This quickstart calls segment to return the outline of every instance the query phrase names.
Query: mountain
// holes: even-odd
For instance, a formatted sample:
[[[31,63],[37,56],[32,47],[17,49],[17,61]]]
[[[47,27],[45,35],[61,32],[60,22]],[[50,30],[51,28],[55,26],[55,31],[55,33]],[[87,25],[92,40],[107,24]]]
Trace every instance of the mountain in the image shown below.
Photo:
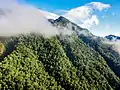
[[[39,11],[48,19],[54,19],[54,20],[58,18],[59,16],[59,15],[49,12],[41,10]]]
[[[84,35],[92,37],[96,37],[88,30],[89,29],[83,28],[74,23],[62,16],[59,17],[59,18],[53,21],[52,20],[52,24],[56,26],[57,27],[63,27],[64,29],[64,27],[68,28],[68,29],[73,31],[78,35]]]
[[[25,35],[21,35],[17,36],[4,38],[4,37],[1,38],[1,42],[0,47],[4,52],[1,53],[0,60],[0,89],[3,90],[35,90],[33,89],[40,90],[120,90],[120,79],[118,73],[119,75],[119,64],[118,67],[118,71],[115,72],[115,71],[117,67],[117,60],[116,63],[114,61],[117,59],[119,63],[119,61],[120,61],[118,53],[111,49],[109,45],[101,43],[104,38],[103,38],[95,36],[86,29],[80,27],[67,19],[63,17],[59,17],[59,18],[55,20],[50,19],[47,21],[50,21],[52,25],[58,28],[62,28],[66,27],[69,31],[74,31],[74,33],[70,35],[64,35],[62,34],[47,38],[39,34],[33,33]]]
[[[66,27],[68,26],[66,25],[71,25],[67,27],[70,29],[73,29],[71,30],[75,31],[76,35],[86,44],[87,44],[87,46],[93,49],[101,55],[105,60],[109,66],[119,78],[120,76],[120,71],[119,73],[120,67],[120,57],[119,53],[114,50],[113,50],[112,46],[106,43],[103,43],[107,40],[105,38],[96,36],[94,35],[90,32],[88,31],[90,30],[85,29],[80,27],[76,24],[63,17],[59,17],[59,18],[55,20],[55,25],[56,23],[60,26],[62,27]],[[118,41],[119,39],[119,37],[115,36],[114,36]],[[72,27],[73,28],[70,28],[68,27]]]
[[[108,40],[112,40],[115,41],[120,40],[120,37],[118,36],[113,35],[109,35],[104,37],[108,39]]]

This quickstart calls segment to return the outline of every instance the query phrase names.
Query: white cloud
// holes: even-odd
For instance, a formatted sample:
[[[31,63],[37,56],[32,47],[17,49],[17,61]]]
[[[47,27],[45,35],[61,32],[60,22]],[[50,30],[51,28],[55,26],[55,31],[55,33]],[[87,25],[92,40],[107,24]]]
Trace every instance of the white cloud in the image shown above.
[[[1,11],[0,20],[0,36],[12,36],[14,35],[27,33],[31,32],[40,33],[46,36],[48,36],[55,35],[59,33],[60,32],[53,27],[51,25],[48,21],[42,14],[39,9],[36,8],[31,6],[25,5],[21,5],[15,2],[17,1],[13,0],[0,0],[0,13]]]
[[[86,27],[84,28],[88,27],[86,28],[91,28],[91,26],[96,25],[100,24],[99,23],[99,21],[96,15],[92,15],[91,18],[89,18],[83,21],[83,24],[80,24],[81,27]]]
[[[40,10],[34,7],[26,5],[21,5],[17,3],[16,4],[16,0],[0,0],[1,4],[0,2],[0,34],[1,36],[8,35],[16,35],[16,34],[32,32],[36,32],[48,35],[54,35],[59,34],[60,31],[57,30],[50,25],[45,17],[47,17],[49,19],[55,19],[59,17],[59,15],[45,11]],[[99,23],[99,22],[98,18],[96,14],[93,14],[94,10],[96,9],[100,11],[106,9],[110,7],[110,5],[105,4],[96,2],[92,2],[92,3],[87,4],[83,6],[81,6],[77,8],[72,9],[64,13],[63,16],[64,16],[74,22],[83,27],[88,28],[92,27],[94,25],[98,25]],[[95,5],[100,4],[97,6]]]
[[[20,4],[15,1],[17,0],[0,0],[0,36],[12,36],[22,34],[27,34],[32,32],[37,33],[39,33],[47,37],[54,36],[60,34],[67,35],[71,35],[73,32],[70,30],[66,28],[62,28],[62,29],[54,27],[49,23],[51,22],[48,22],[47,18],[56,18],[60,17],[56,15],[48,12],[47,11],[43,11],[39,9],[29,5],[24,4]]]
[[[120,36],[120,32],[116,32],[112,35]]]
[[[46,11],[41,10],[40,9],[41,13],[43,13],[44,16],[48,19],[56,19],[60,16],[59,15]]]
[[[98,25],[99,24],[99,20],[97,14],[96,15],[94,11],[97,11],[95,10],[100,11],[105,10],[111,7],[110,6],[109,4],[105,4],[100,2],[93,2],[86,4],[83,6],[82,6],[75,8],[72,9],[67,11],[68,10],[61,10],[64,11],[64,15],[63,13],[62,16],[63,16],[75,23],[84,28],[91,29],[94,25]],[[59,17],[60,15],[56,15],[56,14],[44,11],[42,11],[45,16],[49,19],[55,19]]]
[[[108,41],[108,40],[103,43],[106,43],[112,45],[112,48],[120,54],[120,40],[115,41],[117,40]]]
[[[101,11],[105,9],[107,9],[111,7],[109,4],[105,4],[98,2],[92,2],[88,4],[85,5],[90,6],[90,8],[99,10],[100,11]]]
[[[109,4],[105,4],[98,2],[92,2],[90,3],[83,5],[85,6],[80,6],[80,7],[69,10],[67,13],[63,14],[63,16],[67,18],[81,26],[85,28],[86,28],[90,29],[92,26],[97,25],[99,24],[99,20],[96,14],[94,14],[95,12],[93,11],[99,10],[97,11],[102,11],[102,10],[110,8],[110,5]]]
[[[75,8],[70,10],[66,13],[62,16],[64,16],[74,21],[79,22],[78,20],[83,20],[87,18],[85,17],[89,17],[92,11],[92,9],[87,7],[88,6],[80,6],[82,7]]]

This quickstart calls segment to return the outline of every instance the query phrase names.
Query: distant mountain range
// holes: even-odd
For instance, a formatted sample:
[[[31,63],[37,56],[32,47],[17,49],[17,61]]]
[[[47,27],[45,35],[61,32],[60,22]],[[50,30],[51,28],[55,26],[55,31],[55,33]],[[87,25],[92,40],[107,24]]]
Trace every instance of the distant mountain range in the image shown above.
[[[107,35],[109,36],[104,37],[110,40],[117,41],[115,40],[120,40],[120,36],[111,35]]]

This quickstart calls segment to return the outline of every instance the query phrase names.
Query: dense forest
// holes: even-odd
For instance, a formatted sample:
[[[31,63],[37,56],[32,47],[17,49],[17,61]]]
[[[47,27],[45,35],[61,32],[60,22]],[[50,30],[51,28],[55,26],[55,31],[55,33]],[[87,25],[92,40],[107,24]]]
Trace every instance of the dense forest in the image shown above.
[[[72,30],[75,31],[75,34],[89,47],[93,49],[101,55],[105,60],[109,66],[118,77],[120,77],[120,54],[113,49],[113,46],[103,42],[106,42],[106,39],[111,40],[115,39],[114,40],[116,41],[119,40],[119,37],[114,35],[109,35],[105,37],[106,38],[96,36],[92,34],[89,30],[82,28],[76,24],[72,22],[71,22],[67,19],[63,17],[59,17],[58,19],[53,22],[52,20],[52,24],[55,24],[55,26],[57,22],[57,25],[64,27],[67,27],[67,24],[71,24]],[[63,23],[65,24],[62,24]]]
[[[43,36],[36,34],[32,34],[28,35],[21,35],[18,37],[12,37],[7,39],[3,42],[3,46],[1,43],[1,50],[5,50],[1,56],[0,69],[0,88],[3,90],[31,90],[35,89],[46,90],[77,90],[119,90],[120,86],[120,80],[109,67],[102,56],[94,50],[86,45],[85,44],[82,40],[77,37],[73,35],[72,37],[67,36],[63,39],[59,38],[62,36],[58,36],[49,38],[44,38]]]
[[[114,46],[103,43],[100,39],[99,41],[99,37],[98,39],[94,39],[84,36],[79,36],[87,45],[97,51],[105,60],[109,66],[119,78],[120,76],[120,54],[114,50],[113,49],[112,47]]]
[[[71,35],[59,35],[47,38],[39,34],[33,33],[25,35],[21,35],[17,36],[4,38],[4,37],[1,38],[0,49],[0,90],[120,90],[120,81],[119,66],[120,58],[119,60],[120,55],[116,52],[110,48],[110,46],[102,44],[99,40],[100,39],[92,39],[93,35],[86,29],[83,29],[78,26],[75,25],[77,24],[72,23],[74,27],[71,28],[77,33],[75,33]],[[68,22],[68,20],[61,17],[60,18],[54,21],[52,19],[52,24],[57,27],[59,25],[63,26],[62,25],[63,22],[64,28]],[[82,30],[89,33],[86,35],[90,35],[90,37],[78,34],[79,30]]]

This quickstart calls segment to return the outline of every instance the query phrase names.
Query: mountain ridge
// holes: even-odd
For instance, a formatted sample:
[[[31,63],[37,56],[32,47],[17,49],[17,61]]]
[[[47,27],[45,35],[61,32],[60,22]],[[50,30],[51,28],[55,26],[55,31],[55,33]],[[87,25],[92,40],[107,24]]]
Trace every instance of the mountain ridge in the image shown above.
[[[62,17],[58,19],[60,20],[55,21],[51,19],[52,20],[48,20],[52,23],[52,25],[56,27],[60,26],[64,28],[65,27],[74,31],[74,33],[70,35],[64,35],[62,34],[54,36],[47,38],[39,34],[33,33],[31,33],[27,35],[22,35],[10,37],[5,38],[2,42],[5,47],[5,51],[4,52],[0,57],[0,89],[3,90],[8,90],[6,89],[15,90],[21,90],[19,89],[26,90],[31,90],[35,89],[46,90],[119,90],[120,88],[119,67],[119,60],[117,52],[113,53],[112,49],[102,43],[103,38],[95,36],[92,34],[86,29],[82,28],[75,24]],[[113,55],[117,56],[118,64],[116,64],[116,57],[115,57],[111,59],[111,56],[115,56]],[[73,26],[69,27],[68,26],[69,24]],[[116,68],[117,65],[117,70]]]
[[[112,34],[104,37],[111,41],[113,40],[114,41],[120,40],[120,36],[112,35]]]
[[[99,37],[94,35],[87,30],[87,29],[81,28],[81,27],[79,28],[79,26],[76,24],[72,22],[70,22],[70,20],[67,19],[65,17],[60,17],[60,20],[58,20],[59,22],[57,22],[59,24],[59,22],[61,23],[60,26],[64,27],[63,26],[65,26],[63,25],[63,26],[61,25],[62,24],[63,21],[66,20],[67,22],[72,23],[73,27],[74,25],[77,26],[78,28],[76,28],[76,30],[74,30],[77,36],[81,39],[82,39],[84,43],[87,44],[89,47],[93,48],[94,50],[97,51],[101,56],[104,57],[108,65],[109,65],[109,67],[113,70],[116,75],[120,77],[119,69],[120,70],[120,56],[118,52],[114,50],[110,44],[107,44],[107,43],[103,43],[106,42],[106,39],[104,37]],[[108,53],[108,56],[106,56],[106,51]],[[61,20],[61,18],[65,20],[60,21]],[[72,29],[72,28],[69,28]],[[67,23],[66,24],[67,25]],[[86,30],[84,31],[84,30]],[[80,33],[80,32],[82,32]],[[59,18],[58,18],[59,19]],[[83,32],[82,31],[83,31]]]

